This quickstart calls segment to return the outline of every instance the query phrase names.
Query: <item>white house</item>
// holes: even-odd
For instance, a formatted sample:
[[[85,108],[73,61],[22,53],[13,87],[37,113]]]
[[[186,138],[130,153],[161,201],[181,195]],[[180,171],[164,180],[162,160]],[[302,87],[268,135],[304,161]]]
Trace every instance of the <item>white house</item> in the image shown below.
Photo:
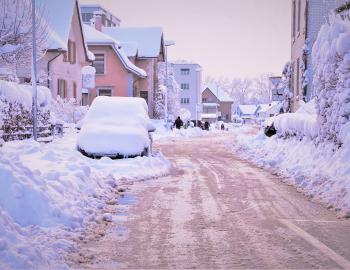
[[[266,118],[274,116],[280,113],[281,107],[281,103],[279,102],[273,101],[273,102],[266,104],[260,104],[257,106],[256,117],[259,119],[266,119]]]
[[[258,106],[256,105],[239,105],[235,108],[234,113],[235,118],[239,118],[243,120],[243,122],[249,122],[256,119],[258,108]]]

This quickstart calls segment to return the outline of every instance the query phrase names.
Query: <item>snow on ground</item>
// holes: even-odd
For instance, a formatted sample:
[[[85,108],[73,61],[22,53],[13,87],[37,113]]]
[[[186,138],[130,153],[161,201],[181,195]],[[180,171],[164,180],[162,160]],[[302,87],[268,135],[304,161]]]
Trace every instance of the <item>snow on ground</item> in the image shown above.
[[[262,131],[256,135],[243,133],[245,134],[238,137],[238,141],[234,147],[235,150],[247,159],[265,168],[273,171],[281,175],[287,183],[295,186],[306,194],[324,203],[329,207],[333,207],[337,210],[341,210],[346,216],[350,216],[350,144],[335,150],[332,144],[326,144],[315,146],[314,142],[309,138],[305,137],[301,140],[297,137],[291,137],[288,139],[283,139],[275,136],[267,138]],[[350,143],[350,136],[348,136],[348,143]]]
[[[180,130],[175,128],[171,129],[166,129],[165,125],[164,120],[152,120],[152,124],[156,127],[156,131],[152,134],[154,142],[155,141],[178,140],[183,140],[191,138],[218,135],[222,134],[227,131],[220,130],[220,125],[216,126],[215,124],[211,124],[209,131],[203,130],[199,128],[195,127],[181,128]],[[225,126],[228,130],[228,132],[236,132],[238,129],[240,127],[246,131],[252,127],[247,125],[242,127],[238,125],[231,123],[229,124],[225,124]]]
[[[82,228],[90,222],[97,222],[96,214],[104,208],[106,202],[110,200],[115,196],[115,187],[124,179],[138,180],[167,174],[171,164],[159,153],[154,157],[138,157],[134,159],[112,160],[108,158],[97,160],[90,159],[80,154],[76,149],[77,134],[72,128],[65,137],[48,144],[39,144],[32,140],[7,142],[0,150],[0,269],[66,269],[61,260],[62,254],[74,248],[73,243],[66,239],[73,235],[78,235]]]

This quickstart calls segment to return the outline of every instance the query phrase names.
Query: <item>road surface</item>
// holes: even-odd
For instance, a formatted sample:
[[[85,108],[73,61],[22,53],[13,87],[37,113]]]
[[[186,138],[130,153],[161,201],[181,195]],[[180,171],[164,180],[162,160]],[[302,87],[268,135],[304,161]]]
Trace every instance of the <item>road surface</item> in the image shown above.
[[[67,261],[73,269],[117,269],[121,268],[138,269],[303,269],[350,269],[350,224],[348,220],[338,218],[335,213],[312,201],[292,187],[286,185],[276,176],[255,166],[232,153],[231,146],[234,141],[232,135],[215,137],[201,138],[178,142],[167,142],[155,145],[175,164],[170,176],[126,184],[127,189],[119,199],[118,205],[111,205],[109,211],[113,212],[113,222],[103,222],[89,229],[83,237],[77,241],[79,251],[68,256]]]

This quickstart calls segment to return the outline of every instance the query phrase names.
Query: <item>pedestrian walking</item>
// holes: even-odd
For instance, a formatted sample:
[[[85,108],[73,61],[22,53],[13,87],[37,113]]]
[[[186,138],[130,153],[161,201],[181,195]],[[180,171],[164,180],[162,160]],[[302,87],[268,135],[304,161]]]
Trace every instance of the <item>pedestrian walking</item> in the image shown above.
[[[179,115],[175,121],[174,126],[178,129],[179,129],[183,126],[183,122],[180,117]]]

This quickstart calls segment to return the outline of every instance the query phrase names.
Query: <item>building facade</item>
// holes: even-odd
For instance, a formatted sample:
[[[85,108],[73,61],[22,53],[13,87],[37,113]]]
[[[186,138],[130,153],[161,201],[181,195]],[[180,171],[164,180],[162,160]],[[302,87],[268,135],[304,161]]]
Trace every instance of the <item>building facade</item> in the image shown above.
[[[119,27],[121,22],[119,18],[115,16],[100,5],[96,4],[91,5],[83,4],[85,5],[80,5],[81,14],[83,23],[90,25],[91,21],[94,17],[96,15],[100,15],[102,20],[101,21],[102,25],[100,26],[111,27]]]
[[[201,114],[200,110],[202,103],[201,95],[202,85],[202,68],[199,64],[187,63],[171,63],[172,68],[173,67],[175,79],[180,88],[179,99],[180,97],[180,107],[188,110],[191,114],[191,120],[201,120]]]
[[[58,97],[65,99],[75,98],[78,105],[82,103],[82,67],[92,65],[93,55],[87,50],[81,17],[79,8],[79,4],[77,0],[66,1],[63,3],[55,1],[40,0],[38,3],[45,7],[45,15],[48,21],[51,32],[48,37],[46,51],[45,55],[37,63],[38,76],[43,75],[42,84],[48,87],[51,91],[54,99]],[[31,75],[30,70],[20,70],[18,76],[22,82],[29,82]],[[54,16],[54,14],[67,14],[63,17],[58,16]]]
[[[156,115],[155,110],[155,93],[159,88],[158,64],[165,61],[165,51],[163,35],[163,30],[159,27],[132,27],[128,28],[124,27],[102,27],[102,32],[118,41],[120,47],[124,50],[130,61],[138,67],[142,69],[147,73],[147,77],[137,79],[133,81],[133,96],[137,97],[141,97],[145,99],[149,108],[149,115],[152,119]]]
[[[232,122],[232,113],[233,101],[218,85],[212,84],[208,84],[204,86],[202,93],[202,108],[203,106],[202,115],[202,120],[207,121],[211,123],[217,121]]]
[[[94,28],[84,24],[84,30],[88,49],[95,55],[95,59],[92,63],[96,70],[96,87],[87,92],[87,103],[91,104],[92,100],[97,96],[117,96],[132,97],[134,92],[134,82],[141,78],[147,78],[147,73],[133,64],[129,59],[121,47],[119,46],[117,41]]]
[[[291,20],[292,18],[291,44],[291,61],[292,67],[291,84],[290,86],[293,96],[291,104],[293,112],[297,110],[299,106],[299,101],[309,101],[312,97],[312,80],[313,76],[312,55],[311,53],[313,44],[317,38],[318,33],[321,27],[327,20],[329,14],[336,8],[348,1],[344,0],[328,0],[324,1],[320,0],[291,0],[292,9]]]

